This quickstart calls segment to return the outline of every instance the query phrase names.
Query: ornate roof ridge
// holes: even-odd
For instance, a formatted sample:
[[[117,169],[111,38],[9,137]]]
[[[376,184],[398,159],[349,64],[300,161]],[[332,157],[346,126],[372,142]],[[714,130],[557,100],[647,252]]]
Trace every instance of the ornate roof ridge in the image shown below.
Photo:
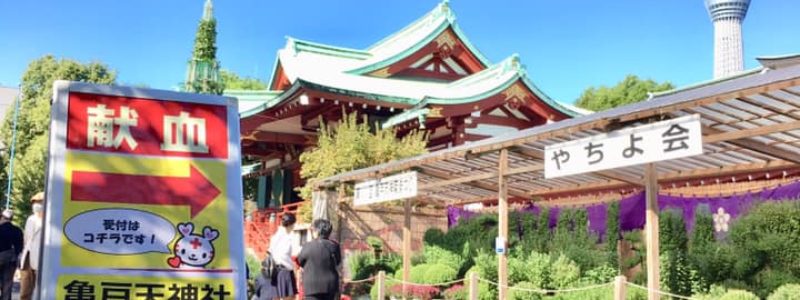
[[[464,87],[477,82],[485,80],[489,77],[496,77],[509,72],[514,72],[523,77],[525,73],[525,67],[520,62],[519,55],[515,53],[498,63],[491,65],[487,68],[481,71],[464,77],[448,84],[448,88]]]
[[[449,1],[443,1],[432,10],[410,24],[365,49],[374,56],[363,65],[351,69],[346,72],[353,74],[365,74],[387,66],[417,51],[450,28],[458,39],[462,41],[466,48],[485,66],[491,65],[490,61],[472,44],[457,24],[455,14],[449,5]]]
[[[416,20],[397,31],[387,36],[366,48],[366,51],[371,51],[393,40],[409,34],[423,26],[439,21],[438,23],[445,21],[448,23],[455,23],[455,15],[450,8],[448,0],[444,0],[438,4],[435,8]]]
[[[363,60],[372,56],[372,54],[367,51],[351,48],[336,46],[299,39],[290,36],[286,36],[287,42],[285,48],[294,52],[305,51],[329,55],[348,58],[359,59]]]

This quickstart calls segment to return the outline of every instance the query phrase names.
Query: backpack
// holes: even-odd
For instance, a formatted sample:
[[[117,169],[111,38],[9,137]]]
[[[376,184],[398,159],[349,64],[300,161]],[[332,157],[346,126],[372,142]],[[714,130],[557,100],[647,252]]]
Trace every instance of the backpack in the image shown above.
[[[274,260],[270,252],[267,252],[264,260],[261,265],[262,267],[261,272],[264,277],[269,280],[274,282],[277,278],[278,268],[278,264]]]

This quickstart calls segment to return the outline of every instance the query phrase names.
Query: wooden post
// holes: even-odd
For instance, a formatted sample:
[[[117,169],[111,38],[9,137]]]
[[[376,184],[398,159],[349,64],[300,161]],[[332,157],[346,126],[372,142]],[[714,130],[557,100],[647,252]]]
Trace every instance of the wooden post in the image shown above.
[[[658,193],[657,171],[654,163],[650,163],[645,166],[646,211],[646,222],[645,226],[646,240],[647,286],[649,290],[648,293],[648,300],[658,300],[660,295],[654,291],[660,290],[660,264],[659,251],[660,247],[659,242],[659,218],[658,213],[659,209],[657,201]]]
[[[625,300],[626,298],[626,278],[624,275],[620,275],[615,277],[614,286],[614,300]]]
[[[385,300],[385,294],[386,296],[385,287],[385,279],[386,275],[385,271],[379,271],[376,283],[378,287],[377,288],[377,298],[380,300]]]
[[[469,272],[469,284],[468,299],[471,300],[478,300],[479,295],[479,291],[478,284],[479,286],[478,276],[477,272]]]
[[[403,280],[404,282],[402,287],[403,293],[403,299],[406,299],[408,294],[408,286],[405,282],[410,282],[411,253],[412,252],[411,247],[411,199],[406,199],[405,202],[404,220],[403,235],[403,242],[402,246],[403,256]]]
[[[504,148],[500,152],[498,171],[498,192],[499,236],[507,245],[508,233],[508,194],[506,178],[504,176],[508,168],[508,150]],[[504,253],[498,254],[498,271],[499,299],[508,299],[507,288],[508,288],[507,267],[507,256],[508,248]]]

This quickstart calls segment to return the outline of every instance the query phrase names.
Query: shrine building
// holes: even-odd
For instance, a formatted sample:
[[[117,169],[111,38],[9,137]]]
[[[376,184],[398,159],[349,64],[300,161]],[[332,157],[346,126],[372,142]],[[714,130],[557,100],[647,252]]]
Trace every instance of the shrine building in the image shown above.
[[[499,62],[491,62],[472,44],[456,22],[455,15],[445,0],[416,21],[365,49],[355,49],[288,38],[286,46],[277,52],[268,91],[225,91],[226,95],[237,97],[240,102],[242,155],[260,162],[244,167],[243,176],[258,179],[257,203],[260,210],[295,204],[301,201],[293,189],[301,185],[299,155],[314,146],[320,122],[335,123],[347,112],[368,116],[370,122],[378,122],[383,128],[394,128],[400,138],[414,130],[426,130],[429,137],[429,150],[434,151],[577,116],[589,112],[555,101],[537,88],[515,54]]]

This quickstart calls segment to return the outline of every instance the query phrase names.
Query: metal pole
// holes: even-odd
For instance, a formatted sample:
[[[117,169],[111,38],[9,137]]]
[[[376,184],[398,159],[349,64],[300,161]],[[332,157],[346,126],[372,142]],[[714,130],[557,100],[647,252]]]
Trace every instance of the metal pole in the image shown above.
[[[13,166],[15,154],[15,149],[17,129],[18,120],[18,116],[22,99],[21,95],[18,95],[15,104],[13,124],[12,133],[12,137],[10,149],[9,163],[8,170],[8,181],[7,185],[6,198],[5,209],[9,209],[10,205],[11,197],[10,199],[11,194],[13,178]]]

